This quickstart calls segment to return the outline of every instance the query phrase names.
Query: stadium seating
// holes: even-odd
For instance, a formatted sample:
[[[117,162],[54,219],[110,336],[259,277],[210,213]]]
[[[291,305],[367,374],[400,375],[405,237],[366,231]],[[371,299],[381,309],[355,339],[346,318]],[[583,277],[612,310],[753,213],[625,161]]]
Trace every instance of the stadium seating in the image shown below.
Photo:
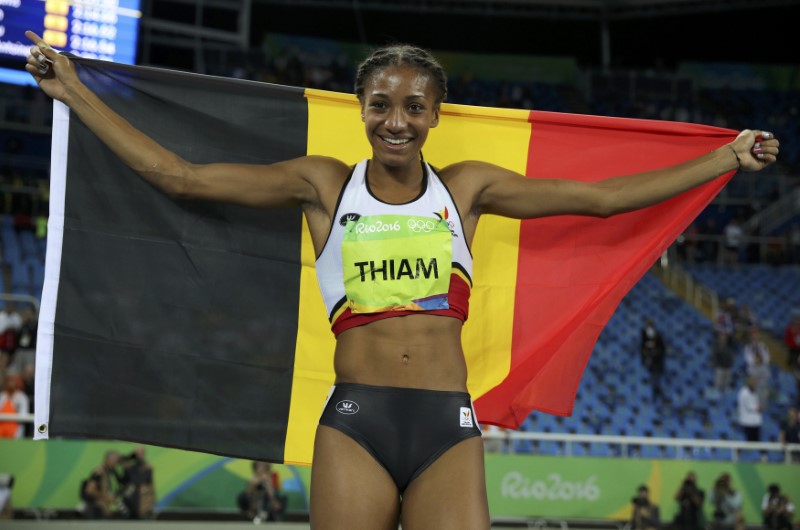
[[[800,305],[800,298],[790,293],[800,293],[800,269],[792,267],[775,267],[763,264],[756,264],[741,268],[721,267],[710,265],[695,265],[687,266],[687,270],[699,281],[718,292],[723,297],[735,297],[737,304],[748,304],[755,314],[759,327],[781,337],[789,322],[792,309]]]
[[[710,364],[713,329],[708,319],[678,298],[652,275],[646,275],[623,300],[599,339],[585,371],[576,400],[573,417],[561,419],[542,413],[533,413],[522,427],[522,431],[655,437],[708,440],[743,440],[736,418],[736,397],[744,379],[745,365],[743,357],[738,355],[734,368],[734,388],[719,394],[713,391],[713,369]],[[667,349],[665,372],[662,382],[665,399],[653,399],[649,374],[640,361],[640,332],[645,316],[651,317],[665,338]],[[772,374],[774,390],[762,429],[762,440],[777,441],[779,423],[787,404],[794,401],[796,390],[792,375],[775,369]],[[693,458],[705,460],[731,459],[730,449],[677,449],[673,447],[642,446],[628,453],[647,458]],[[588,448],[574,443],[570,454],[578,456],[610,456],[619,452],[617,444],[592,443]],[[563,454],[564,448],[548,441],[536,444],[518,442],[513,450],[546,454]],[[761,460],[760,453],[743,451],[739,458]],[[781,461],[784,455],[777,453],[766,455],[772,461]],[[786,270],[785,275],[797,274],[797,270]]]

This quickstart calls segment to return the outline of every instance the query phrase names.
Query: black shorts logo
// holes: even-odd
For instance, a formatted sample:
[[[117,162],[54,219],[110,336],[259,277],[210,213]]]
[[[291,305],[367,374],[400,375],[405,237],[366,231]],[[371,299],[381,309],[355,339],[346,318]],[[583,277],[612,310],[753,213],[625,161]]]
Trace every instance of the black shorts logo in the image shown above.
[[[354,222],[359,220],[361,216],[361,214],[355,213],[347,213],[343,215],[342,215],[339,221],[339,222],[341,226],[346,226],[349,221],[353,221]]]
[[[348,400],[342,400],[336,404],[336,409],[339,413],[349,415],[355,414],[358,412],[359,408],[358,404],[352,401]]]

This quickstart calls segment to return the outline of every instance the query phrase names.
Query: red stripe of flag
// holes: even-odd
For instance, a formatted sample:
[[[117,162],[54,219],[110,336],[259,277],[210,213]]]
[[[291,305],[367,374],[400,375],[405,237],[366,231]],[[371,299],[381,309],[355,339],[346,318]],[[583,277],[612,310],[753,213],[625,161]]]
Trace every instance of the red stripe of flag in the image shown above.
[[[560,415],[570,415],[581,376],[597,338],[622,298],[672,242],[707,205],[731,177],[732,173],[659,205],[606,219],[572,216],[561,216],[521,222],[521,230],[510,373],[502,383],[476,401],[477,415],[483,421],[517,429],[533,409]],[[533,111],[530,116],[532,131],[528,155],[527,176],[534,178],[561,178],[592,181],[669,166],[704,154],[734,139],[736,131],[691,124],[565,114]]]

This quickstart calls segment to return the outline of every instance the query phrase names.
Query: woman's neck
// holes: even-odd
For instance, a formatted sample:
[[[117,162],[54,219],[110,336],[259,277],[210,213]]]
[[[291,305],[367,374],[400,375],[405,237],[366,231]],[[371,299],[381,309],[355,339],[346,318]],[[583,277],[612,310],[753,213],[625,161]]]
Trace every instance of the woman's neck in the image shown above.
[[[401,203],[410,201],[419,196],[424,184],[424,171],[421,161],[402,167],[392,167],[386,166],[372,158],[367,169],[366,179],[371,191],[380,199],[389,203]]]

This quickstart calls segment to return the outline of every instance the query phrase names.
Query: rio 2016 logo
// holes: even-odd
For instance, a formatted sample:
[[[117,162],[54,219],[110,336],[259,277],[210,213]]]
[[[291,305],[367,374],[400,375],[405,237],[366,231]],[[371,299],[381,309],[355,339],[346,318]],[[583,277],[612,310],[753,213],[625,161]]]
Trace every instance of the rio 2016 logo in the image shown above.
[[[387,223],[377,220],[372,223],[368,224],[361,222],[355,225],[355,233],[358,234],[372,233],[389,232],[396,232],[401,230],[400,222],[396,221],[393,223]]]
[[[506,474],[503,478],[501,484],[502,497],[516,499],[528,499],[562,501],[570,501],[584,499],[594,503],[601,497],[601,490],[596,483],[597,475],[591,475],[582,482],[578,481],[572,482],[564,480],[558,473],[549,474],[545,480],[537,480],[526,477],[521,473],[514,471]]]

